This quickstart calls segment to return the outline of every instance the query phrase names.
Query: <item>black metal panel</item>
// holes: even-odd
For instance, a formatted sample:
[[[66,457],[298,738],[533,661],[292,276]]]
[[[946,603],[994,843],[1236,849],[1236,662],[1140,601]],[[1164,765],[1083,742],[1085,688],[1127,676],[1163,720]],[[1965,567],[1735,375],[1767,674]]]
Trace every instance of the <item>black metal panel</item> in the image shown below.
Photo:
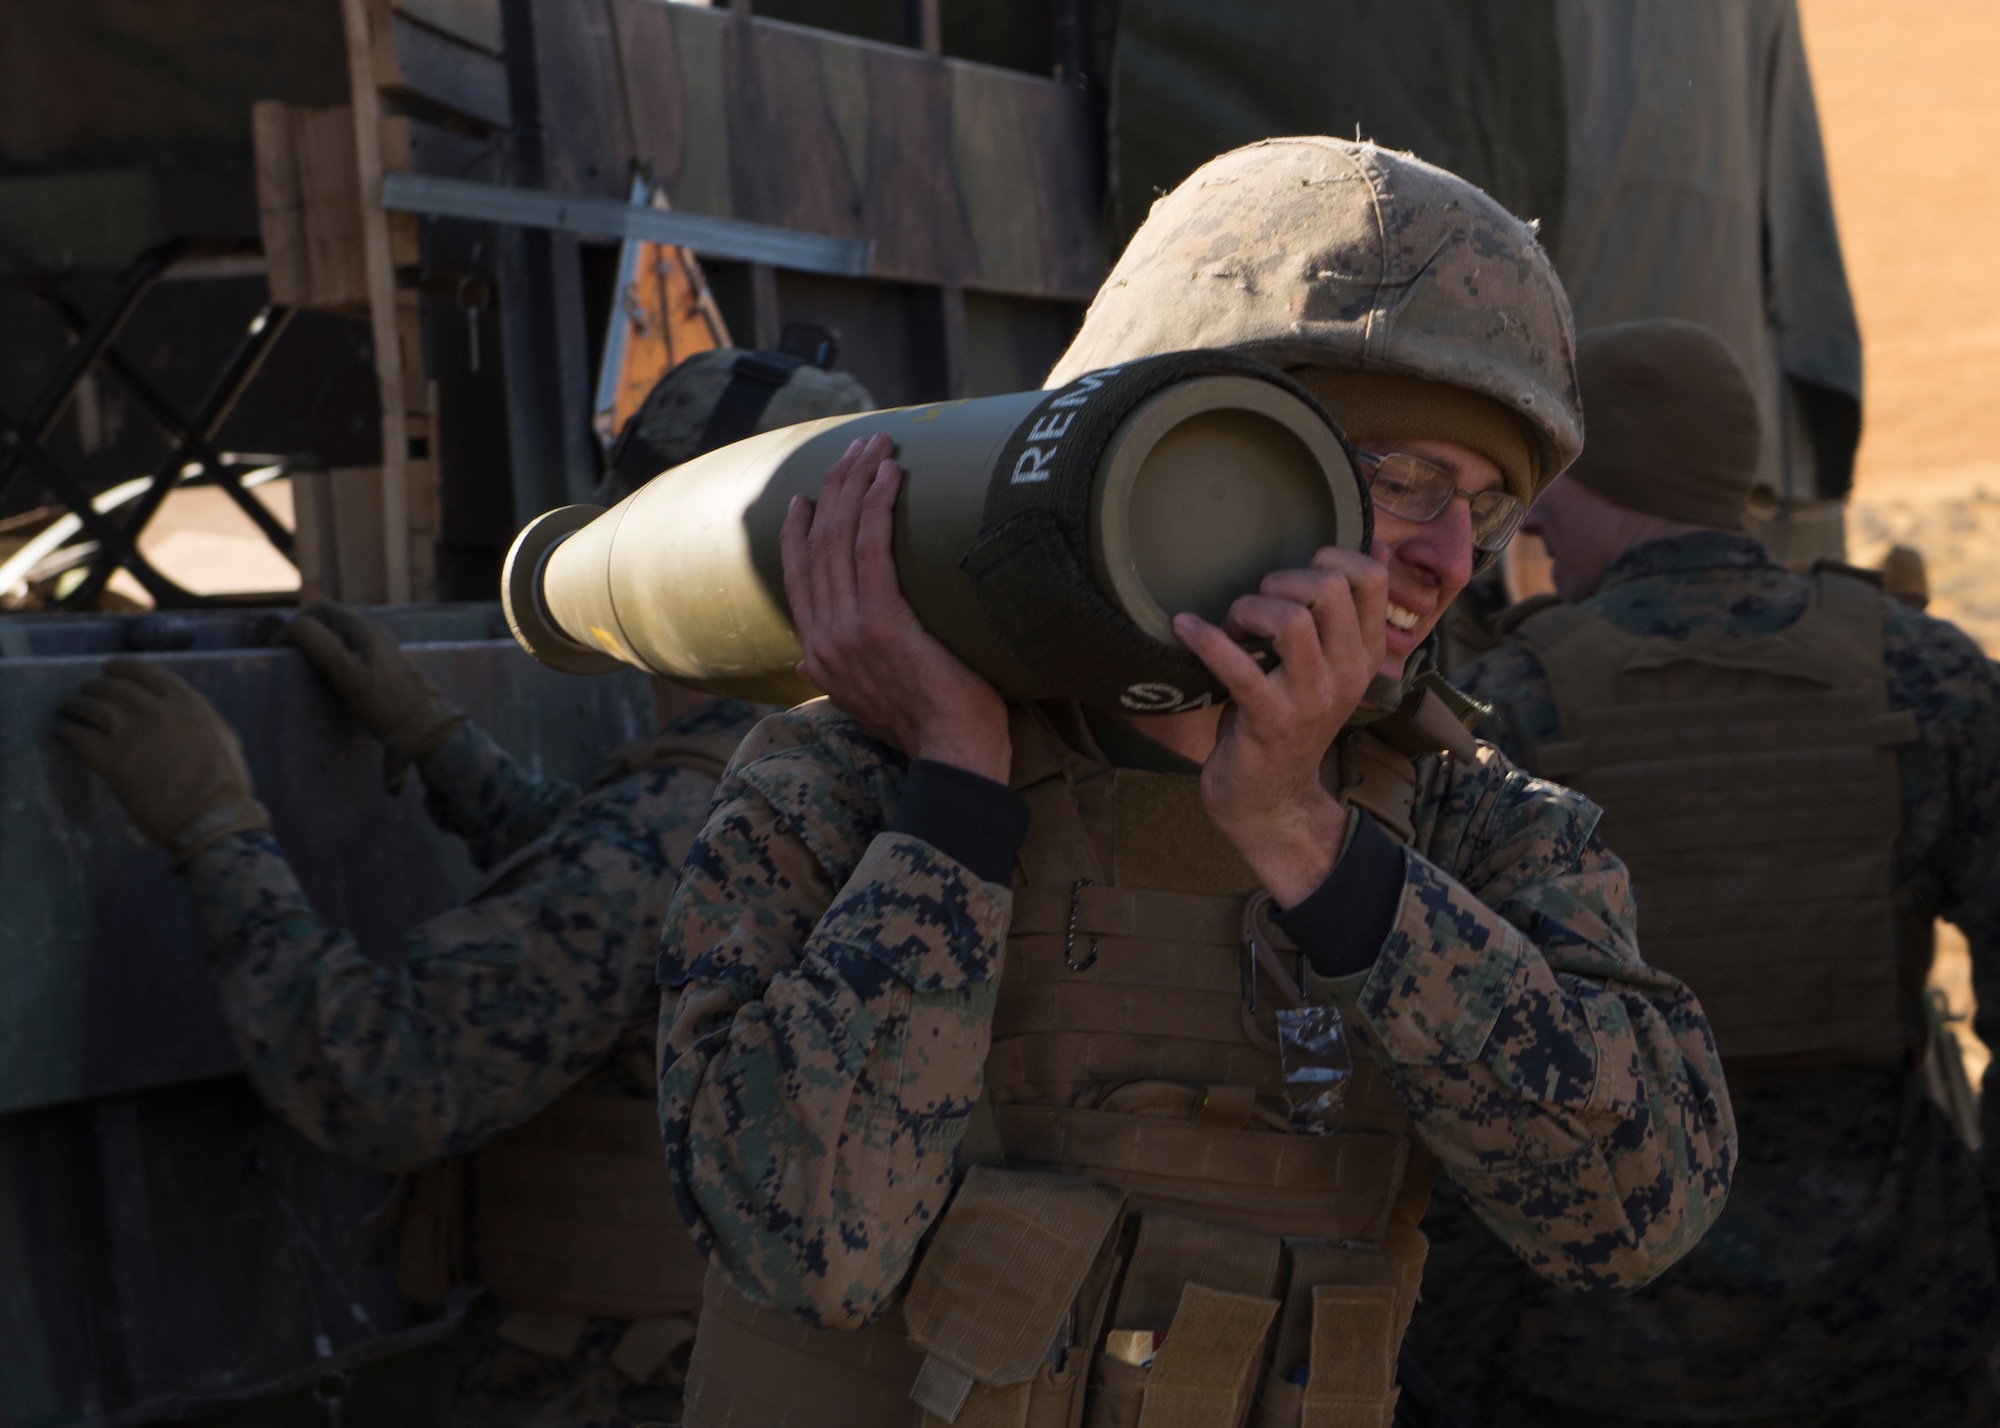
[[[158,852],[139,841],[100,784],[49,735],[53,708],[113,653],[143,651],[199,686],[235,724],[277,832],[317,909],[379,960],[393,960],[406,926],[459,900],[473,876],[462,849],[428,824],[415,780],[394,796],[383,789],[379,748],[356,726],[296,650],[267,645],[282,619],[272,611],[164,616],[30,616],[0,620],[0,953],[9,988],[0,1005],[0,1272],[0,1423],[26,1428],[106,1427],[204,1415],[311,1380],[320,1369],[405,1353],[451,1325],[397,1295],[389,1267],[368,1262],[363,1221],[388,1193],[389,1179],[319,1152],[263,1107],[241,1077],[179,888]],[[495,605],[378,609],[424,672],[530,766],[558,776],[585,778],[608,747],[651,730],[651,691],[637,673],[582,680],[545,671],[503,638]],[[438,1421],[452,1363],[439,1349],[369,1375],[346,1420],[353,1427]],[[265,1409],[231,1410],[242,1425],[297,1421],[304,1401],[296,1391]]]
[[[0,646],[99,642],[98,653],[0,658],[0,957],[8,968],[9,996],[0,1000],[0,1113],[224,1073],[237,1063],[198,952],[185,896],[160,853],[139,841],[104,786],[51,737],[54,709],[143,626],[139,619],[23,622]],[[259,791],[311,900],[324,917],[354,932],[366,954],[388,961],[398,955],[402,929],[456,902],[474,876],[460,846],[430,826],[414,779],[396,796],[383,790],[379,747],[356,725],[296,649],[191,649],[153,656],[200,688],[239,730]],[[509,640],[491,638],[498,611],[481,605],[456,611],[460,640],[410,645],[412,661],[520,757],[557,775],[583,778],[608,748],[651,728],[650,689],[636,673],[588,680],[559,675],[533,663]],[[227,616],[239,632],[255,624]],[[206,618],[188,617],[198,636]]]
[[[241,1077],[226,1078],[0,1118],[0,1261],[10,1292],[0,1296],[0,1421],[19,1428],[144,1422],[199,1412],[330,1362],[369,1356],[411,1337],[440,1312],[401,1299],[387,1265],[367,1265],[365,1221],[391,1188],[389,1178],[340,1161],[313,1148],[261,1105]]]

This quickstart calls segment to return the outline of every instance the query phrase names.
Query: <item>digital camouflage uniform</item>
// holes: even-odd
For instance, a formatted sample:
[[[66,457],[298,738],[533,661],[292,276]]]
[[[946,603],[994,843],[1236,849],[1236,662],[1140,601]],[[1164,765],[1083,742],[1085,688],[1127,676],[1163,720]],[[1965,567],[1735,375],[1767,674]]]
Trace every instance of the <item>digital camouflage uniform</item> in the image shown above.
[[[1428,1222],[1437,1260],[1471,1260],[1460,1282],[1481,1287],[1456,1298],[1446,1283],[1420,1313],[1413,1341],[1441,1373],[1472,1344],[1507,1343],[1521,1386],[1576,1409],[1575,1421],[1783,1419],[1808,1424],[1963,1422],[1973,1383],[1947,1384],[1989,1353],[2000,1330],[1985,1175],[1908,1063],[1899,1068],[1746,1073],[1731,1080],[1742,1151],[1726,1214],[1690,1255],[1637,1295],[1568,1295],[1536,1282],[1482,1250],[1476,1230],[1441,1197]],[[1951,919],[1969,940],[1983,1036],[1991,1043],[2000,1022],[2000,671],[1956,628],[1884,599],[1888,703],[1915,716],[1921,737],[1897,752],[1903,815],[1894,857],[1898,912]],[[1652,542],[1624,554],[1584,606],[1631,634],[1672,638],[1767,635],[1790,626],[1806,610],[1811,583],[1778,567],[1748,536],[1708,531]],[[1497,710],[1478,732],[1518,759],[1561,736],[1556,703],[1538,659],[1517,644],[1505,644],[1458,672],[1456,681]],[[1921,1037],[1920,993],[1930,948],[1901,948],[1904,1006],[1882,1009]],[[1569,1421],[1545,1400],[1513,1410],[1521,1422]],[[1463,1402],[1436,1413],[1435,1422],[1481,1421]],[[1985,1101],[1986,1144],[2000,1131],[2000,1106]],[[1839,1406],[1897,1399],[1849,1417]]]
[[[313,911],[273,837],[261,832],[234,834],[203,849],[185,870],[212,967],[245,1068],[260,1096],[319,1146],[389,1170],[407,1170],[475,1149],[572,1090],[651,1099],[654,1094],[654,967],[659,924],[679,864],[708,807],[713,780],[686,767],[647,767],[584,791],[531,773],[469,723],[420,766],[432,817],[465,840],[480,869],[517,858],[490,889],[407,933],[398,967],[379,966]],[[454,1422],[609,1428],[672,1415],[671,1390],[631,1383],[609,1362],[624,1325],[592,1320],[568,1360],[530,1352],[497,1336],[498,1308],[488,1305],[468,1342]],[[740,736],[764,710],[721,700],[670,722],[665,734]]]
[[[663,939],[662,1120],[676,1186],[714,1261],[745,1296],[833,1328],[862,1324],[885,1303],[954,1186],[957,1149],[981,1082],[1012,896],[918,838],[886,831],[903,785],[903,761],[823,702],[771,718],[747,740],[688,859]],[[1593,837],[1594,807],[1483,749],[1474,763],[1420,761],[1416,838],[1393,931],[1372,971],[1346,979],[1339,994],[1447,1175],[1470,1192],[1491,1229],[1540,1274],[1581,1289],[1640,1284],[1689,1248],[1722,1204],[1730,1177],[1728,1107],[1705,1021],[1685,988],[1639,960],[1625,870]]]

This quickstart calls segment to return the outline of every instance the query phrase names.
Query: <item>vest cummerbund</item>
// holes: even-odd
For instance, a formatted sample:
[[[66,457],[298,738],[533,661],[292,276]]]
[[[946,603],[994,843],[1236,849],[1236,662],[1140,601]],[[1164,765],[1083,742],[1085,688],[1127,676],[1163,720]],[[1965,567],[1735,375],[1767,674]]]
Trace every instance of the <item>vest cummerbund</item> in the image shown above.
[[[678,1209],[662,1146],[655,1103],[649,1099],[570,1092],[525,1124],[501,1136],[473,1156],[473,1219],[478,1269],[483,1284],[508,1307],[557,1314],[635,1319],[694,1313],[699,1308],[706,1265]]]
[[[1434,1166],[1376,1065],[1357,1054],[1340,1131],[1320,1136],[1293,1133],[1274,1041],[1279,995],[1267,978],[1253,1011],[1244,943],[1254,878],[1200,812],[1198,776],[1111,768],[1083,733],[1057,736],[1056,708],[1017,713],[1013,779],[1032,809],[1027,842],[1020,854],[983,1096],[961,1154],[973,1167],[905,1286],[907,1297],[867,1330],[817,1331],[748,1304],[714,1274],[686,1390],[689,1428],[956,1423],[1169,1428],[1389,1425],[1396,1351],[1415,1300],[1426,1243],[1417,1228]],[[982,1345],[1015,1332],[1034,1291],[1004,1281],[1041,1272],[1058,1282],[1054,1340],[1031,1341],[1026,1379],[994,1383],[976,1373]],[[1092,1225],[1069,1240],[1055,1232],[1048,1254],[1003,1256],[991,1243],[1036,1225]],[[1150,1368],[1105,1348],[1125,1330],[1166,1335]]]

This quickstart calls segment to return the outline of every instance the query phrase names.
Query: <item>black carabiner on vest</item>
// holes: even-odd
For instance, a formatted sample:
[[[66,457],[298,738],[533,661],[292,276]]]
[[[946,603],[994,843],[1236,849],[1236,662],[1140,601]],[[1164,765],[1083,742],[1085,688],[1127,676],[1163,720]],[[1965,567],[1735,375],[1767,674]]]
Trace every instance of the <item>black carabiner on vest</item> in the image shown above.
[[[1089,954],[1081,964],[1075,960],[1074,955],[1081,892],[1085,887],[1093,885],[1093,879],[1083,878],[1075,881],[1070,894],[1068,920],[1064,951],[1065,964],[1074,972],[1081,972],[1090,968],[1098,958],[1098,940],[1095,932],[1090,935]]]
[[[1259,999],[1258,977],[1260,969],[1271,981],[1285,1006],[1294,1010],[1305,1004],[1298,982],[1283,966],[1277,950],[1263,932],[1259,919],[1264,909],[1275,904],[1269,891],[1261,889],[1246,901],[1242,918],[1239,969],[1239,1004],[1243,1029],[1252,1044],[1274,1055],[1280,1053],[1278,1044],[1263,1035],[1255,1020]]]

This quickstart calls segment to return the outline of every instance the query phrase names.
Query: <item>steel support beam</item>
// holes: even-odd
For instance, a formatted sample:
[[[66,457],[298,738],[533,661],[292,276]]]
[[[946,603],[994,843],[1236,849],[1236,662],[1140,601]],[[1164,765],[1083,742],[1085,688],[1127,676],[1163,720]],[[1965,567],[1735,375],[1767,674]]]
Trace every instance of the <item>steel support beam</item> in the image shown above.
[[[413,174],[384,174],[382,200],[385,208],[441,217],[455,217],[607,239],[650,240],[684,247],[703,255],[803,271],[853,277],[866,276],[872,263],[873,239],[834,237],[684,211],[638,207],[610,198],[568,195],[540,189]]]

